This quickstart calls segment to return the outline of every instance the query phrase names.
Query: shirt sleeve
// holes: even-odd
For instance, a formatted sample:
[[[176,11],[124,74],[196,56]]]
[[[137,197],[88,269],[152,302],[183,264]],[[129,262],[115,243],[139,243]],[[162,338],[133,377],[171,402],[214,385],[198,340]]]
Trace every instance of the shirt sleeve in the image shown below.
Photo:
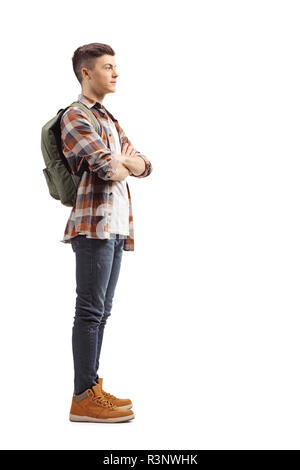
[[[135,175],[132,173],[129,174],[132,176],[134,176],[138,178],[141,178],[149,176],[151,173],[153,168],[151,163],[149,159],[144,155],[136,149],[136,152],[137,156],[142,157],[145,162],[145,169],[143,173],[139,175]],[[126,135],[119,123],[119,129],[122,140],[122,143],[127,143],[133,145],[132,143]]]
[[[77,108],[72,106],[66,110],[62,117],[60,124],[61,128],[62,149],[64,154],[72,169],[78,168],[80,161],[84,158],[87,160],[90,171],[95,172],[100,179],[109,180],[116,172],[118,161],[113,152],[106,146],[101,137],[94,128],[87,114],[81,108]]]

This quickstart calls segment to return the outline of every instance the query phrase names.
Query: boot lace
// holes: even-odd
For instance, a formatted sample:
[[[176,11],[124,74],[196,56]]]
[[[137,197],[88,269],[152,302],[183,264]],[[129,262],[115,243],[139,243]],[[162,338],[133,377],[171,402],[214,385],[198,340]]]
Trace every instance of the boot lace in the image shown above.
[[[91,399],[97,403],[97,405],[113,409],[115,408],[114,404],[112,403],[107,399],[103,396],[95,396]]]
[[[102,390],[103,395],[109,400],[110,399],[115,399],[117,398],[113,395],[109,393]]]

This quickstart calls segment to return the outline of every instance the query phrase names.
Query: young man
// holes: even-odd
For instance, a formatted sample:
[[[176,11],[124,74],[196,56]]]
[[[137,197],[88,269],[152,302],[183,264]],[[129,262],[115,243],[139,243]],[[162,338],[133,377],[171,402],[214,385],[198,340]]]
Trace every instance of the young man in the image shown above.
[[[76,305],[72,336],[72,343],[74,366],[74,391],[70,413],[70,421],[116,422],[125,421],[134,418],[131,399],[120,399],[102,389],[102,379],[98,375],[99,360],[105,324],[111,312],[114,293],[120,270],[123,251],[134,251],[133,218],[130,191],[126,180],[129,175],[140,178],[148,176],[153,169],[149,159],[135,149],[118,122],[102,103],[106,94],[115,92],[118,74],[116,68],[113,49],[106,44],[94,43],[77,48],[72,59],[74,72],[81,85],[82,90],[77,100],[92,111],[100,125],[100,133],[96,132],[87,113],[79,107],[69,107],[64,113],[61,120],[61,134],[64,154],[72,171],[77,172],[86,160],[88,168],[83,174],[78,187],[76,202],[69,217],[62,242],[71,243],[76,259]]]

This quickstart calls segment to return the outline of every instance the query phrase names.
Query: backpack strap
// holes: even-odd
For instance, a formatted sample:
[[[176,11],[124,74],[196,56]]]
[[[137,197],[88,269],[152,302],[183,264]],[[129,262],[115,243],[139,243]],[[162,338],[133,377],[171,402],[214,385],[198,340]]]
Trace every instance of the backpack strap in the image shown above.
[[[80,102],[76,102],[76,101],[72,103],[71,104],[69,107],[74,106],[79,107],[88,114],[93,126],[98,133],[101,134],[101,127],[99,123],[96,118],[92,112],[87,106]]]
[[[70,104],[69,107],[75,106],[80,108],[87,113],[92,124],[98,134],[101,135],[102,130],[100,124],[90,109],[82,103],[76,101]],[[81,177],[84,171],[90,172],[88,164],[86,160],[84,159],[77,173],[75,174]]]

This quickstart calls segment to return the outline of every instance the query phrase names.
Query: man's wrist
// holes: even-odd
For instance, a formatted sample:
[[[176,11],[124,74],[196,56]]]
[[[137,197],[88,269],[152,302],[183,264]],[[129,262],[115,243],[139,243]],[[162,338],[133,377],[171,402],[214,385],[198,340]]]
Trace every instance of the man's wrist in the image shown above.
[[[145,162],[143,158],[139,155],[135,155],[134,157],[124,157],[124,164],[128,169],[129,170],[131,175],[133,174],[133,175],[137,176],[143,173],[144,170],[138,169],[139,167],[139,163],[137,167],[137,160],[140,161],[141,159],[144,164],[144,168],[145,166]]]
[[[125,155],[124,160],[123,162],[126,167],[130,166],[130,163],[133,163],[131,162],[130,161],[130,157],[126,157]]]

